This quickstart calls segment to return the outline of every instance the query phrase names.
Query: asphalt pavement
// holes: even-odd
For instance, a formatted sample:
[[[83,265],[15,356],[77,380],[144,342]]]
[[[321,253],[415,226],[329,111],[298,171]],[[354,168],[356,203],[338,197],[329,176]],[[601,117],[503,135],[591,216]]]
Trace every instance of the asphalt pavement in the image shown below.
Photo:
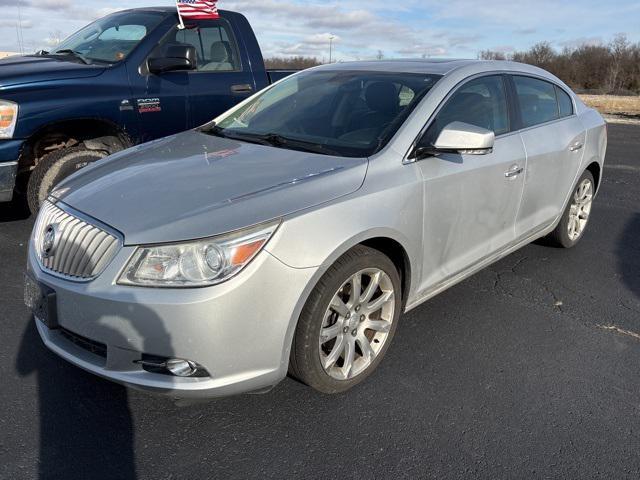
[[[18,201],[0,208],[0,479],[52,479],[341,478],[640,478],[640,125],[610,125],[607,162],[601,191],[595,202],[590,225],[580,245],[570,251],[531,244],[402,317],[395,340],[379,370],[357,389],[335,396],[322,395],[289,378],[265,395],[247,395],[180,407],[169,399],[126,389],[74,368],[44,348],[23,302],[23,271],[32,220]]]

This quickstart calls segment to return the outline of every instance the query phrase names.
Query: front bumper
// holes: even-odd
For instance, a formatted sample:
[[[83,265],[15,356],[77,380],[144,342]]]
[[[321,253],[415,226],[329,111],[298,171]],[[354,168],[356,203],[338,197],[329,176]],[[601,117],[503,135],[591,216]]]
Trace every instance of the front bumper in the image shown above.
[[[23,141],[18,140],[9,140],[5,141],[0,141],[0,202],[5,202],[12,200],[18,166],[18,160]]]
[[[32,248],[29,253],[28,275],[55,290],[59,328],[50,329],[37,319],[38,330],[46,346],[70,362],[99,376],[137,388],[166,394],[180,398],[208,398],[262,390],[278,383],[287,373],[290,344],[305,291],[316,269],[295,269],[287,266],[263,250],[239,275],[222,284],[207,288],[187,289],[163,289],[120,286],[115,283],[121,268],[133,253],[134,247],[124,247],[100,276],[91,282],[79,283],[52,276],[41,269]],[[143,353],[154,356],[192,360],[205,368],[212,376],[202,378],[180,377],[148,372],[138,363]],[[101,356],[69,339],[66,331],[106,346],[106,355]]]

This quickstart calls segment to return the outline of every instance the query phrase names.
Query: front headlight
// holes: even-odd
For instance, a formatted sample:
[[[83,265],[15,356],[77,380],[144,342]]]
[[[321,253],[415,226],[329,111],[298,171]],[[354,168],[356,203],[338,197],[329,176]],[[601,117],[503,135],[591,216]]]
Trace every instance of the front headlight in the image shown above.
[[[0,100],[0,139],[9,139],[13,137],[18,115],[18,104],[10,101]]]
[[[118,280],[118,284],[154,287],[198,287],[214,285],[230,279],[246,266],[261,250],[278,227],[279,222],[272,222],[225,235],[183,243],[138,247]]]

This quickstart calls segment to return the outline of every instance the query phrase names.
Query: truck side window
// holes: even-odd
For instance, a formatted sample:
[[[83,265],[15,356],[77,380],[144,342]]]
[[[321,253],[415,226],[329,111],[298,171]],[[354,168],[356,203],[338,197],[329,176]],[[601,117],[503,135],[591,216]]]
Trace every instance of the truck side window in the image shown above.
[[[197,71],[219,72],[230,71],[237,71],[241,69],[237,45],[233,36],[230,32],[230,28],[226,21],[222,20],[207,20],[187,23],[185,29],[181,30],[177,29],[167,36],[153,52],[152,57],[163,57],[169,46],[176,45],[192,45],[197,51]]]

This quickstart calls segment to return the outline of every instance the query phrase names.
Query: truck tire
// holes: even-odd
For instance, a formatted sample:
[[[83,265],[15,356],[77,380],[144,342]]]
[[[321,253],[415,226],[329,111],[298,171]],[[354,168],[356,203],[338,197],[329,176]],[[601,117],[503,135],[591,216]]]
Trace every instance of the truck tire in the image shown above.
[[[90,150],[82,146],[76,146],[57,150],[42,157],[31,174],[27,188],[27,198],[29,207],[32,213],[36,214],[41,205],[56,185],[65,178],[80,169],[95,161],[107,156],[108,152],[97,150]]]

